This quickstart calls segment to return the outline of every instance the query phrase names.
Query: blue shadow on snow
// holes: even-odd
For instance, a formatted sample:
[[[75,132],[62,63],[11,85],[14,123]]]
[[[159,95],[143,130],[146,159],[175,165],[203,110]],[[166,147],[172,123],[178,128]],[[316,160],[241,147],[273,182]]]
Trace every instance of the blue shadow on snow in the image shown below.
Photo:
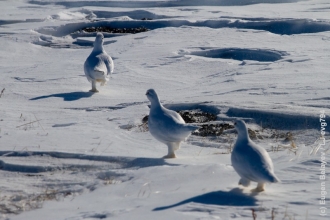
[[[257,200],[252,196],[254,195],[247,195],[243,194],[241,189],[237,188],[235,188],[228,192],[223,191],[219,191],[211,192],[190,198],[177,203],[172,205],[160,207],[153,209],[153,211],[160,211],[172,208],[189,203],[194,202],[192,203],[197,203],[209,205],[230,206],[256,206],[256,204]]]
[[[49,95],[44,96],[40,96],[33,98],[29,99],[32,100],[36,100],[48,98],[54,97],[63,98],[64,101],[74,101],[78,100],[82,98],[88,98],[90,97],[95,93],[91,92],[72,92],[68,93],[61,93]]]
[[[167,163],[163,158],[147,158],[125,157],[116,156],[98,155],[92,155],[76,153],[61,152],[51,151],[0,151],[0,157],[26,157],[47,156],[51,158],[68,159],[76,159],[78,160],[106,162],[110,163],[114,165],[114,169],[130,169],[128,168],[136,169],[149,167],[160,166],[179,166],[176,164]],[[0,160],[0,170],[8,171],[13,172],[32,173],[51,172],[60,168],[53,166],[46,166],[42,164],[33,166],[29,165],[10,163]],[[80,162],[82,163],[78,166],[69,166],[75,168],[84,168],[87,163]]]

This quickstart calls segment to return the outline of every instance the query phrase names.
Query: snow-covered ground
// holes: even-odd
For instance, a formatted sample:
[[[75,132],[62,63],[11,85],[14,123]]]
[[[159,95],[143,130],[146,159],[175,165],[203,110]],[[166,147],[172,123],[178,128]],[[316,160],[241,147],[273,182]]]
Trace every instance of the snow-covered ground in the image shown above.
[[[291,0],[225,0],[129,1],[41,0],[37,1],[17,0],[1,0],[0,5],[0,188],[0,219],[66,219],[70,220],[85,219],[253,219],[253,212],[257,219],[327,219],[330,214],[329,197],[325,195],[325,204],[319,204],[322,197],[330,188],[328,177],[322,181],[322,172],[329,176],[328,162],[330,142],[330,77],[330,2],[326,0],[295,1]],[[177,159],[161,159],[167,152],[167,147],[153,138],[141,125],[142,118],[147,115],[149,102],[144,94],[149,87],[156,90],[163,104],[174,110],[199,109],[217,114],[217,121],[230,123],[237,118],[244,119],[257,136],[256,142],[267,149],[274,163],[276,175],[282,180],[281,184],[266,185],[266,191],[258,194],[250,191],[256,184],[246,189],[238,186],[239,177],[231,166],[230,149],[236,139],[236,133],[229,130],[219,137],[190,136],[177,153]],[[105,34],[105,49],[114,60],[115,70],[108,84],[95,95],[87,91],[92,87],[84,75],[83,64],[92,49],[95,34],[78,31],[91,26],[110,26],[116,28],[132,28],[145,27],[151,31],[135,34]],[[322,119],[329,125],[319,122],[323,110],[326,117]],[[322,128],[328,131],[322,136]]]

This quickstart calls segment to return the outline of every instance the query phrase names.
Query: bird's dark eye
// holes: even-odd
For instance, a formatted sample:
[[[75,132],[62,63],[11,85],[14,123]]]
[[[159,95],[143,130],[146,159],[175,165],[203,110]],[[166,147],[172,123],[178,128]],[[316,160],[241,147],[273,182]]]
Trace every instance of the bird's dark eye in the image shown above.
[[[238,124],[236,123],[235,121],[234,125]]]

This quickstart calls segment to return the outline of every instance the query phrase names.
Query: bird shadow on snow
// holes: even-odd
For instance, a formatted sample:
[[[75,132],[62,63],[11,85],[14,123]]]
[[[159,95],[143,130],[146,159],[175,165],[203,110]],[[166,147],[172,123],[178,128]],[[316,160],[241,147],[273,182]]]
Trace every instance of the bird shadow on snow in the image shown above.
[[[35,162],[37,156],[41,157],[48,156],[48,161],[51,161],[53,159],[66,159],[67,162],[63,161],[63,167],[65,163],[70,163],[70,159],[77,159],[81,161],[86,161],[85,163],[83,162],[79,165],[82,169],[88,165],[87,161],[91,161],[106,162],[112,165],[112,169],[136,169],[157,166],[177,166],[176,164],[172,164],[168,163],[162,158],[151,158],[129,157],[112,156],[100,155],[92,155],[76,153],[72,153],[51,151],[0,151],[0,170],[12,172],[33,173],[50,172],[54,171],[59,170],[59,167],[53,166],[49,166],[49,164],[35,163],[37,165],[18,164],[12,163],[8,163],[2,160],[7,157],[29,158]],[[80,168],[76,165],[72,166],[76,168]]]
[[[225,191],[217,191],[211,192],[193,197],[182,201],[172,205],[154,208],[153,211],[160,211],[172,208],[189,203],[198,203],[208,205],[230,206],[256,206],[257,199],[253,196],[256,194],[253,194],[249,195],[243,194],[242,189],[236,188],[235,188],[227,192]]]
[[[82,98],[88,98],[90,97],[95,93],[91,92],[70,92],[68,93],[61,93],[48,95],[35,97],[36,98],[32,98],[29,100],[36,100],[49,98],[54,97],[63,98],[64,101],[74,101],[78,100]]]

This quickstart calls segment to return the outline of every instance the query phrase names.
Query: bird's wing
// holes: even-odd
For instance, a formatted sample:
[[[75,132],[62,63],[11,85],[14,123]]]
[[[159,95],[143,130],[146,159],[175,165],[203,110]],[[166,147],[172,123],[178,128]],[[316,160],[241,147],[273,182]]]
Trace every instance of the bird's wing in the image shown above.
[[[252,142],[246,143],[251,146],[245,146],[241,148],[237,149],[239,151],[232,156],[235,161],[235,168],[241,176],[247,179],[257,182],[273,182],[272,180],[274,175],[273,172],[273,165],[271,159],[266,151]]]
[[[190,135],[192,128],[191,126],[185,124],[183,120],[179,114],[173,111],[164,108],[157,112],[151,112],[149,116],[149,125],[150,131],[152,134],[163,142],[178,142],[183,141],[186,137]]]
[[[114,67],[114,63],[112,59],[108,54],[104,53],[100,55],[100,60],[101,58],[104,63],[107,71],[106,73],[109,75],[112,73],[113,73]]]
[[[104,79],[107,73],[107,68],[105,64],[102,59],[98,56],[96,56],[93,54],[91,54],[86,60],[84,66],[85,74],[89,77],[93,79]]]
[[[100,57],[96,57],[98,58],[98,62],[96,62],[94,67],[94,71],[101,72],[104,74],[107,74],[107,66],[103,59],[100,58]]]
[[[162,110],[163,108],[164,113],[167,117],[171,118],[178,123],[185,124],[185,122],[179,113],[176,112],[172,110],[170,110],[162,106]]]
[[[257,151],[261,158],[261,164],[259,167],[259,171],[258,173],[263,175],[258,176],[260,177],[258,178],[262,178],[269,182],[275,183],[276,182],[281,182],[279,178],[275,175],[274,170],[274,166],[272,160],[267,151],[263,148],[259,146],[252,142],[254,149],[257,149]]]

